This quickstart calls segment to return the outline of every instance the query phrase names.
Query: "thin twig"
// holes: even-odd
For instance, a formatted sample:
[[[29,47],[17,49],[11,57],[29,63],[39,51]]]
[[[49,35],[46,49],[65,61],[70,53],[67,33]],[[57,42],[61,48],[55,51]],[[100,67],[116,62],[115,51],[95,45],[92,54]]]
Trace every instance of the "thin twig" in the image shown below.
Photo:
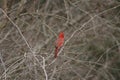
[[[7,76],[6,72],[7,72],[5,64],[2,57],[1,52],[0,54],[0,59],[2,63],[5,75],[5,80],[7,79]]]
[[[11,23],[15,26],[19,33],[22,37],[28,47],[32,53],[33,53],[32,49],[27,41],[19,28],[18,25],[16,25],[6,13],[3,9],[0,8],[0,9],[8,19]]]
[[[7,38],[10,33],[11,33],[12,29],[8,31],[4,37],[0,40],[0,44]]]
[[[47,72],[45,68],[46,64],[45,66],[45,58],[43,56],[43,63],[42,67],[45,74],[46,80],[48,80],[48,77]]]
[[[8,19],[16,28],[21,36],[25,42],[30,51],[35,59],[43,69],[43,70],[45,74],[46,80],[48,80],[48,75],[47,77],[46,69],[45,69],[43,64],[42,66],[38,59],[35,55],[31,47],[24,36],[19,28],[19,26],[14,23],[11,19],[6,13],[3,9],[0,8],[0,9]],[[40,57],[44,60],[44,57],[40,55]],[[44,62],[45,61],[43,61],[43,62]]]

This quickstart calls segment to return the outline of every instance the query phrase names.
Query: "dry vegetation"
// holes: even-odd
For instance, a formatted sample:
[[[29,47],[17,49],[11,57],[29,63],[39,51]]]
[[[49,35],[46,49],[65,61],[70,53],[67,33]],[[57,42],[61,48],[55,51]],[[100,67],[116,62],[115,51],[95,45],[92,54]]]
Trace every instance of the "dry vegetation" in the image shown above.
[[[0,0],[0,80],[119,80],[120,78],[120,0]],[[64,46],[60,49],[59,55],[55,60],[54,57],[55,41],[57,36],[60,31],[63,31],[65,34],[65,42]]]

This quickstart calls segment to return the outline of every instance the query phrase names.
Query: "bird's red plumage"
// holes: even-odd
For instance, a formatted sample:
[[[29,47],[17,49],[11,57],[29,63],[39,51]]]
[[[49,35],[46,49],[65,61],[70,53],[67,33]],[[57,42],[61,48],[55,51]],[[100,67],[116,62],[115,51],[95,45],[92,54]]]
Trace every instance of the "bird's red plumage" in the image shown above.
[[[60,32],[57,40],[56,39],[55,48],[55,58],[56,58],[61,47],[63,46],[64,42],[64,33],[62,32]]]

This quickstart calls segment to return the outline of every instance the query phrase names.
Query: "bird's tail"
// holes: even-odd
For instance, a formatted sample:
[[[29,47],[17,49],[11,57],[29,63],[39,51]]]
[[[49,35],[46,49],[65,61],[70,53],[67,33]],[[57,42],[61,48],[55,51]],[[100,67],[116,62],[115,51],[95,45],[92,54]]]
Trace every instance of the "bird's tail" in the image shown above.
[[[55,53],[54,57],[57,58],[58,54],[58,47],[55,47]]]

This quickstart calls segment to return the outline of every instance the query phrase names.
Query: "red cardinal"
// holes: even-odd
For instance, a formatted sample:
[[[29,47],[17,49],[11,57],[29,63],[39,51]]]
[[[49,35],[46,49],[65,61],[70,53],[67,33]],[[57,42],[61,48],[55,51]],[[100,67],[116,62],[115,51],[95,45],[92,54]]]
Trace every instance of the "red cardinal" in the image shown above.
[[[57,58],[58,53],[61,47],[63,46],[64,42],[64,33],[62,32],[60,32],[58,38],[55,43],[55,53],[54,57]]]

